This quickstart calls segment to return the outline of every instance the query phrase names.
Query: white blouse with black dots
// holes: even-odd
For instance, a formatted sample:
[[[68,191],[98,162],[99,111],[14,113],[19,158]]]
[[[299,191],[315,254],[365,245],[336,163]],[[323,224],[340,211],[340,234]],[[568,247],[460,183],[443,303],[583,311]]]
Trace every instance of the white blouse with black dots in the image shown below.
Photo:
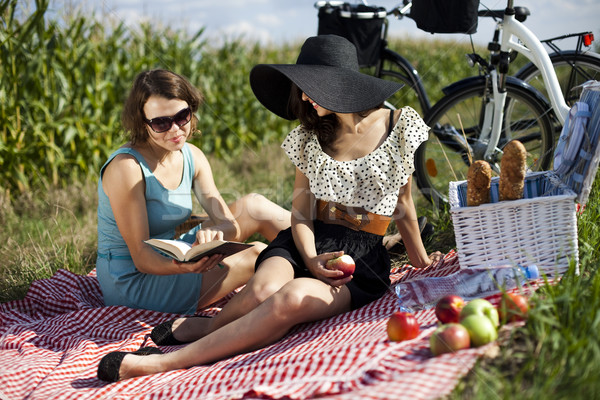
[[[400,187],[405,185],[414,170],[414,154],[419,145],[428,138],[429,128],[415,110],[407,106],[402,109],[401,116],[390,134],[382,144],[369,155],[350,161],[337,161],[323,151],[314,132],[307,130],[301,125],[289,133],[281,146],[295,166],[308,178],[311,191],[317,199],[332,202],[336,202],[352,207],[362,207],[373,213],[391,217],[396,206]]]

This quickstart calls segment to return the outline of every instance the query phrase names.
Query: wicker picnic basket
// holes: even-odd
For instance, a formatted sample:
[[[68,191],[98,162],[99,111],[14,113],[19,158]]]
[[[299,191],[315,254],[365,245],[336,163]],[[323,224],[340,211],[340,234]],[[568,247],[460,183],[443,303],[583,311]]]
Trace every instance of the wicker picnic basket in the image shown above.
[[[557,147],[564,149],[560,143],[566,143],[574,157],[561,160],[561,165],[569,164],[568,171],[559,175],[554,170],[526,174],[523,199],[510,201],[498,201],[499,177],[493,178],[490,193],[491,202],[473,207],[466,207],[467,181],[450,182],[449,193],[450,210],[454,228],[459,261],[462,267],[489,266],[504,263],[527,265],[536,264],[541,272],[549,276],[556,276],[567,271],[571,259],[578,263],[577,205],[585,206],[600,160],[600,149],[598,137],[600,133],[600,82],[592,81],[585,85],[580,101],[588,103],[590,117],[586,127],[581,131],[581,135],[570,135],[566,124]],[[557,152],[555,156],[555,169],[557,170]]]

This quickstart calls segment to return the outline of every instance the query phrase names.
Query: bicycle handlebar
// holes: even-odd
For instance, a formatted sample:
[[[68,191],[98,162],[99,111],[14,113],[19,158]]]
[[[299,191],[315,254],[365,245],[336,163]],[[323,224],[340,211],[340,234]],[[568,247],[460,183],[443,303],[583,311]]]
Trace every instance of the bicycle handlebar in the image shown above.
[[[495,19],[503,19],[506,9],[498,10],[494,10],[486,9],[484,10],[478,10],[478,17],[491,17]],[[518,6],[514,8],[515,13],[515,17],[519,22],[523,22],[526,20],[527,16],[532,15],[527,7],[522,7]]]
[[[344,18],[371,19],[378,18],[385,18],[386,16],[393,15],[398,18],[405,16],[407,16],[412,6],[412,0],[403,0],[403,3],[400,4],[389,10],[385,10],[383,7],[379,7],[383,10],[374,12],[372,11],[366,11],[340,10],[339,15]],[[349,3],[346,1],[332,0],[334,1],[324,0],[320,0],[314,3],[314,7],[318,9],[325,7],[330,7],[331,10],[340,8]],[[478,17],[491,17],[499,20],[503,18],[507,9],[497,10],[484,9],[478,11]],[[524,22],[531,13],[527,7],[518,6],[514,7],[515,17],[519,22]]]
[[[381,11],[366,11],[340,10],[339,13],[340,17],[345,18],[367,19],[384,18],[392,14],[397,17],[401,17],[407,14],[413,4],[409,1],[405,0],[402,9],[399,5],[388,11],[381,7]],[[338,9],[348,3],[344,1],[317,1],[314,5],[315,8],[320,9],[324,7],[330,7],[333,12],[333,9]]]

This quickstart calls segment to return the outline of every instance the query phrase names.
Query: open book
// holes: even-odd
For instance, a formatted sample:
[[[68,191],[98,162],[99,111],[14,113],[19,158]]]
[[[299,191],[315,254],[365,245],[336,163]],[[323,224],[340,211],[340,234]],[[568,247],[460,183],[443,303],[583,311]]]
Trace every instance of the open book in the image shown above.
[[[201,258],[217,254],[222,254],[228,256],[253,246],[252,244],[232,241],[215,240],[194,246],[186,242],[178,240],[158,239],[149,239],[144,242],[157,249],[169,256],[181,262],[197,261]]]

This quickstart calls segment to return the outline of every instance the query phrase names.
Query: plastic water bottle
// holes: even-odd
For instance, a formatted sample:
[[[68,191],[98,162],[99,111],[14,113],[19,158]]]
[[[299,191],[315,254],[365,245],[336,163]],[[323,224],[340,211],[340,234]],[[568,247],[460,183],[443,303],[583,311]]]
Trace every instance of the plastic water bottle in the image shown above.
[[[395,288],[401,310],[412,311],[435,307],[438,300],[447,295],[457,295],[468,301],[472,299],[483,297],[506,290],[522,286],[525,282],[539,278],[539,272],[536,265],[524,266],[503,265],[494,267],[472,267],[463,269],[451,275],[439,277],[431,277],[399,283]]]

